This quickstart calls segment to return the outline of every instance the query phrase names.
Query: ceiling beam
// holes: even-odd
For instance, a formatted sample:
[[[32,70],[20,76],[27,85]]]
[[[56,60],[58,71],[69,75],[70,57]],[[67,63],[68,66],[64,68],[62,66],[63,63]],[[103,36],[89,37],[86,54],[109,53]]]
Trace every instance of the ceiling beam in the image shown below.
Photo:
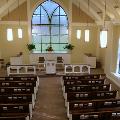
[[[5,6],[4,4],[0,9],[0,14],[1,14],[5,11],[13,4],[17,1],[15,0],[9,0],[6,4],[5,2]]]
[[[106,5],[107,3],[106,10],[107,11],[108,11],[112,14],[114,14],[115,18],[120,19],[120,16],[118,12],[116,12],[115,8],[113,8],[111,1],[105,1],[107,2]],[[105,5],[105,2],[103,1],[100,2],[104,5]],[[114,18],[112,18],[109,16],[112,20]]]
[[[91,0],[92,3],[97,7],[104,13],[105,12],[105,8],[101,3],[96,0]],[[107,10],[106,13],[111,19],[115,19],[115,15]]]
[[[89,12],[88,9],[88,5],[85,1],[81,0],[83,1],[81,3],[85,10],[88,15],[92,14],[97,21],[101,21],[102,19],[93,8],[89,6]]]
[[[18,6],[18,0],[10,0],[1,7],[0,8],[0,18],[1,18],[6,15],[8,14],[8,10],[9,8],[9,12],[10,12],[17,8]],[[19,0],[19,5],[20,5],[26,1],[27,0]]]
[[[87,3],[84,2],[84,1],[78,0],[78,1],[76,1],[74,0],[72,1],[76,6],[79,7],[79,4],[80,4],[80,9],[83,10],[85,13],[91,17],[96,21],[97,20],[97,21],[101,21],[102,20],[101,17],[93,10],[93,8],[90,8],[90,11],[88,12],[88,6]],[[79,3],[80,2],[80,3]]]

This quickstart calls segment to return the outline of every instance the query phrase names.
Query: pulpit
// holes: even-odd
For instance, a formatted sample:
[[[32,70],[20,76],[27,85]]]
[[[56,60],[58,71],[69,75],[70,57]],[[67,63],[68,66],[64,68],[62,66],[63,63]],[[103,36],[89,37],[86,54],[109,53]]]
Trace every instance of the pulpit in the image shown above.
[[[56,61],[54,60],[47,60],[45,61],[46,69],[46,74],[56,74]]]

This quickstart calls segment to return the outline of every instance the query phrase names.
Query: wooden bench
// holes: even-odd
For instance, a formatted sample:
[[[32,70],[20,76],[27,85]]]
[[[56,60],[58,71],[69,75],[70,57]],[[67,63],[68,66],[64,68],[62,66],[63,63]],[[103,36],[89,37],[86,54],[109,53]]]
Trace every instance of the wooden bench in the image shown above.
[[[29,116],[30,120],[32,117],[32,106],[28,105],[30,104],[25,103],[19,104],[21,103],[17,104],[13,103],[15,104],[0,104],[0,117],[7,117],[5,116],[9,117],[10,115],[10,117],[17,116],[25,115]]]
[[[10,81],[4,80],[0,80],[0,87],[27,87],[25,88],[30,87],[34,88],[35,100],[36,98],[36,96],[38,88],[37,89],[36,81],[32,81],[28,80],[22,81],[24,80],[19,81],[9,80]]]
[[[36,82],[36,88],[38,91],[39,81],[39,77],[37,76],[32,76],[34,75],[30,76],[12,76],[6,77],[8,76],[4,77],[0,77],[0,80],[11,81],[32,81]]]
[[[84,92],[97,91],[109,91],[110,90],[110,86],[112,85],[108,84],[101,84],[103,85],[99,84],[95,84],[97,85],[68,85],[64,87],[63,92],[63,96],[65,97],[68,92]]]
[[[68,106],[68,102],[75,100],[86,100],[101,99],[105,99],[116,98],[117,91],[93,91],[95,92],[91,91],[93,92],[68,92],[66,97],[65,98],[65,106]]]
[[[109,108],[113,108],[111,109],[115,108],[119,108],[120,110],[120,99],[107,99],[101,100],[102,99],[98,100],[93,100],[79,101],[72,101],[68,103],[67,110],[67,115],[69,118],[70,114],[77,112],[82,112],[80,113],[85,112],[90,112],[93,111],[91,112],[95,111],[93,112],[97,111],[101,111],[106,108],[108,109]]]
[[[93,112],[79,113],[74,113],[70,116],[69,120],[120,120],[120,110],[114,110],[116,109],[111,110],[107,109],[109,110],[98,112]]]
[[[18,83],[19,87],[21,85],[19,84],[28,86],[32,84],[36,85],[35,86],[35,89],[36,93],[37,93],[39,85],[39,77],[37,76],[13,76],[11,77],[0,77],[0,82],[3,81],[6,83],[6,82],[11,81],[9,82],[14,82],[17,81],[15,82],[19,81],[21,83]],[[4,85],[5,86],[9,86],[10,84],[10,83],[4,84],[3,82],[2,87]],[[30,83],[28,83],[29,81]],[[32,82],[33,83],[31,83],[31,82]],[[13,83],[11,83],[11,84],[12,84]]]
[[[104,79],[94,79],[96,80],[90,79],[83,79],[79,80],[65,80],[62,85],[62,90],[64,91],[65,90],[65,86],[74,85],[101,85],[99,84],[103,85],[104,83]]]
[[[0,103],[27,103],[32,104],[33,109],[34,109],[35,101],[33,96],[32,98],[32,94],[10,94],[12,95],[9,94],[7,95],[0,95]]]
[[[29,120],[29,116],[25,115],[20,115],[22,116],[11,116],[13,117],[10,116],[0,117],[0,120]]]
[[[87,74],[85,75],[65,75],[61,78],[64,80],[73,80],[86,79],[99,79],[106,78],[105,74]]]

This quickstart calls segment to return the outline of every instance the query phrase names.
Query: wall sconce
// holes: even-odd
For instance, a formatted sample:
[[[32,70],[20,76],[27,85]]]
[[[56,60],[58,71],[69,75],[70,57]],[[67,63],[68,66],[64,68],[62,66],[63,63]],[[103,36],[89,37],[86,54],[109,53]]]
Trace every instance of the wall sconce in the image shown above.
[[[89,42],[90,39],[89,38],[90,31],[91,30],[87,29],[85,31],[85,42]]]
[[[23,33],[22,28],[18,28],[18,38],[22,39],[21,38],[23,37]],[[18,16],[19,22],[19,27],[20,25],[20,12],[19,13],[19,18]],[[19,5],[19,0],[18,1],[18,10],[20,11]]]
[[[18,38],[22,38],[22,29],[20,28],[18,28]]]
[[[77,30],[77,35],[76,33],[77,37],[76,35],[77,39],[79,39],[81,38],[81,30]]]
[[[108,31],[107,30],[103,30],[101,31],[100,32],[100,47],[102,48],[106,48],[107,46],[107,35]]]
[[[107,46],[107,36],[108,30],[106,29],[105,22],[106,11],[107,3],[106,5],[106,0],[105,1],[105,6],[104,19],[104,25],[101,31],[100,32],[100,47],[102,48],[106,48]]]
[[[9,41],[13,41],[13,32],[11,28],[8,28],[7,31],[7,40]]]
[[[13,41],[13,32],[12,28],[7,28],[7,40],[9,41]],[[8,9],[8,21],[9,19],[9,7]],[[7,4],[8,4],[8,0],[7,0]]]

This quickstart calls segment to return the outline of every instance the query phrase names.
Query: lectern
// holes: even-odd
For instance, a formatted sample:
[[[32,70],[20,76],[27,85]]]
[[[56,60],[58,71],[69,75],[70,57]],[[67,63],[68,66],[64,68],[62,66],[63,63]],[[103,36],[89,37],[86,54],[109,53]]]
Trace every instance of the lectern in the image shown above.
[[[45,61],[46,67],[46,74],[56,74],[56,61],[54,60],[47,60]]]

